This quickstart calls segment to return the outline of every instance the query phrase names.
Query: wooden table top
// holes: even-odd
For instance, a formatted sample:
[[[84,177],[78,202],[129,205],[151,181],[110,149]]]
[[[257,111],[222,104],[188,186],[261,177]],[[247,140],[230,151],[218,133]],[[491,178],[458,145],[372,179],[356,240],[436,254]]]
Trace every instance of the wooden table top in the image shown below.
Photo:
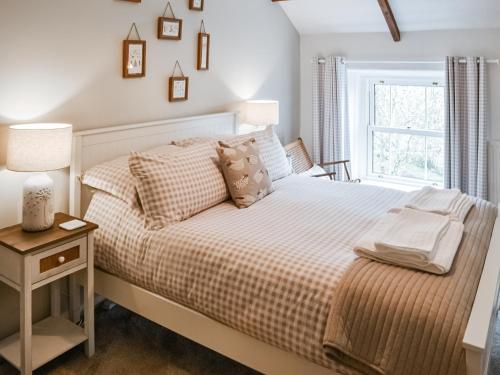
[[[56,213],[54,225],[47,230],[40,232],[24,232],[20,224],[5,228],[0,230],[0,245],[10,249],[22,255],[26,255],[40,249],[57,243],[63,241],[77,237],[92,231],[98,228],[96,224],[86,221],[87,226],[70,231],[62,230],[58,225],[78,218],[62,213]]]

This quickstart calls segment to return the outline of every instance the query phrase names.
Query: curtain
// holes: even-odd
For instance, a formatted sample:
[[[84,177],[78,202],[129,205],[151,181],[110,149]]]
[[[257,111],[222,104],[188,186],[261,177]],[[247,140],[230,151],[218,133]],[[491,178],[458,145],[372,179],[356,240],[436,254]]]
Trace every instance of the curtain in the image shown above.
[[[343,57],[332,56],[327,58],[324,64],[319,64],[319,58],[313,59],[313,93],[312,97],[313,107],[313,161],[318,164],[326,162],[345,160],[350,158],[350,142],[348,122],[347,99],[347,72]],[[345,180],[343,166],[336,166],[335,171],[339,180]]]
[[[487,112],[486,63],[484,58],[468,57],[461,64],[459,57],[446,57],[445,121],[445,188],[457,188],[466,193],[484,199],[488,198],[487,157]]]

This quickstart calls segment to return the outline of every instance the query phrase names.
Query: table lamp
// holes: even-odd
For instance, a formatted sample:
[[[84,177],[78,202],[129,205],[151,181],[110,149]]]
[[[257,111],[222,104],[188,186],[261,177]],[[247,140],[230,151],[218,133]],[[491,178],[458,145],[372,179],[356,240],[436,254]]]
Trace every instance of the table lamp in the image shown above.
[[[245,102],[245,112],[244,123],[248,126],[242,126],[239,133],[245,133],[257,130],[261,130],[271,125],[279,125],[279,102],[271,100],[250,100]]]
[[[7,150],[7,169],[19,172],[38,172],[29,177],[24,183],[23,190],[22,229],[28,232],[36,232],[48,229],[54,224],[54,184],[52,179],[44,172],[69,167],[71,158],[72,125],[66,124],[50,124],[35,124],[13,125],[9,127]]]

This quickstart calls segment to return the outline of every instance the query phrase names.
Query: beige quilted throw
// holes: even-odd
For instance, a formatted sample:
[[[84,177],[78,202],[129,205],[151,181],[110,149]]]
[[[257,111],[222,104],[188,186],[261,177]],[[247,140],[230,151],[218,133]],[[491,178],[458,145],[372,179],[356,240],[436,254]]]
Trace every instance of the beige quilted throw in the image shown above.
[[[452,268],[446,276],[440,276],[381,263],[362,258],[357,259],[343,277],[333,299],[324,338],[324,348],[329,356],[368,374],[405,375],[466,375],[465,352],[461,346],[489,245],[496,216],[496,206],[478,199],[466,219],[463,238]]]

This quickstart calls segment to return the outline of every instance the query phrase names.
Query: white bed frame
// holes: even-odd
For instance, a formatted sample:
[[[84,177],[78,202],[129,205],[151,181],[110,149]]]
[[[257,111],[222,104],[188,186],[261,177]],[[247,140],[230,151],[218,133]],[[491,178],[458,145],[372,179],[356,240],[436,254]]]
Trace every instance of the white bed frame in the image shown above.
[[[266,344],[199,313],[96,268],[95,277],[95,289],[96,293],[156,323],[258,371],[268,374],[301,374],[336,375],[335,371],[317,365],[296,355]],[[239,126],[238,113],[229,112],[216,114],[115,127],[104,128],[76,133],[73,139],[73,154],[70,172],[70,214],[82,217],[88,206],[90,195],[80,184],[81,172],[95,165],[119,156],[125,155],[132,150],[139,151],[165,144],[170,140],[199,136],[207,136],[236,134]],[[462,345],[466,351],[467,375],[486,375],[495,327],[498,305],[500,258],[500,220],[497,219],[485,265]],[[72,310],[75,317],[80,310],[79,300],[72,298]],[[74,279],[71,283],[73,291],[77,284]]]

